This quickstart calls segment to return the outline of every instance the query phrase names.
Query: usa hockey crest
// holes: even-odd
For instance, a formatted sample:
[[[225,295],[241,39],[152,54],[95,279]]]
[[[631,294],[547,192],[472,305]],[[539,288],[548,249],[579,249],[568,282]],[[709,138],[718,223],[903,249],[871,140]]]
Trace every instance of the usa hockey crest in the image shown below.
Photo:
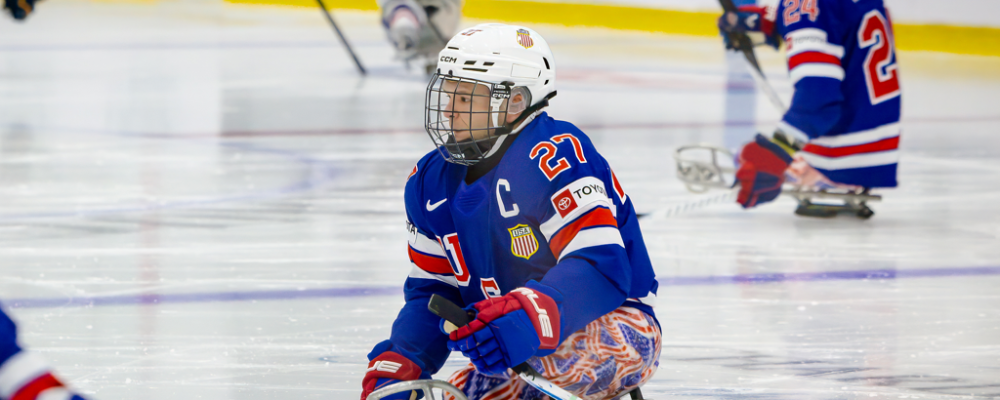
[[[529,259],[537,251],[539,244],[532,230],[528,225],[523,224],[519,224],[514,227],[508,229],[511,235],[511,248],[512,254],[520,258]]]
[[[518,39],[518,43],[523,47],[527,49],[533,47],[533,41],[530,36],[530,32],[524,29],[518,29],[517,31]]]

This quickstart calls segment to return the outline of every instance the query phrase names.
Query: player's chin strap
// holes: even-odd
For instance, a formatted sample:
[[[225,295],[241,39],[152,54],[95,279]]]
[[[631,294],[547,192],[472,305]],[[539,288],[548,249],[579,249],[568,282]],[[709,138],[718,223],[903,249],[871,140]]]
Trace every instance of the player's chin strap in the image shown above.
[[[497,152],[502,146],[504,142],[509,135],[517,134],[535,118],[542,111],[540,110],[549,105],[549,99],[555,97],[557,92],[553,91],[540,101],[533,105],[526,108],[514,121],[499,128],[494,133],[498,137],[487,153],[483,155],[483,159],[488,158]],[[494,97],[491,101],[493,122],[494,126],[498,126],[499,112],[499,107],[503,100],[499,101]],[[508,113],[510,111],[508,105]]]

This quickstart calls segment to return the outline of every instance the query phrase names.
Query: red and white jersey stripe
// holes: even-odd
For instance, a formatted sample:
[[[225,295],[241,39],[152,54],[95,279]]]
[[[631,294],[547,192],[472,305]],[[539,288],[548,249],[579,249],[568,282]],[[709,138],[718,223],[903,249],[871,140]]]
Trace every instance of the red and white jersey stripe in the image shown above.
[[[790,77],[793,85],[803,78],[808,77],[825,77],[840,80],[844,79],[845,73],[841,63],[844,53],[843,46],[835,45],[828,42],[827,33],[821,29],[813,28],[804,28],[790,32],[786,35],[788,66]]]
[[[0,398],[14,400],[68,400],[74,395],[65,389],[62,383],[52,375],[47,365],[39,355],[25,351],[21,351],[10,358],[0,366]]]
[[[408,253],[413,267],[409,275],[410,278],[431,279],[440,281],[456,287],[459,286],[453,270],[444,250],[439,242],[424,235],[408,224],[411,228],[408,243]]]
[[[827,170],[836,170],[868,167],[893,164],[897,163],[899,159],[898,147],[901,130],[899,123],[890,123],[873,129],[832,136],[826,136],[811,140],[804,147],[801,153],[808,163],[815,168]]]
[[[608,196],[602,180],[594,177],[584,177],[556,191],[551,200],[557,211],[552,217],[540,225],[540,230],[545,237],[553,254],[559,261],[565,255],[584,248],[612,244],[625,247],[616,223],[616,207]],[[573,202],[565,201],[568,195]],[[568,203],[569,207],[560,207]]]

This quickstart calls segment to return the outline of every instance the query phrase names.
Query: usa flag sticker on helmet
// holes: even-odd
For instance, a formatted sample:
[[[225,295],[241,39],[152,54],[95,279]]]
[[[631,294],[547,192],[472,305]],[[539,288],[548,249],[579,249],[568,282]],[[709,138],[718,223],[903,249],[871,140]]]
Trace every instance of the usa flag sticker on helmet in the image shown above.
[[[533,41],[528,30],[524,29],[518,29],[517,34],[518,38],[517,39],[519,44],[523,47],[527,49],[533,47]]]
[[[514,255],[521,258],[528,259],[537,251],[539,244],[532,230],[528,225],[523,224],[519,224],[514,227],[508,229],[511,235],[511,250]]]

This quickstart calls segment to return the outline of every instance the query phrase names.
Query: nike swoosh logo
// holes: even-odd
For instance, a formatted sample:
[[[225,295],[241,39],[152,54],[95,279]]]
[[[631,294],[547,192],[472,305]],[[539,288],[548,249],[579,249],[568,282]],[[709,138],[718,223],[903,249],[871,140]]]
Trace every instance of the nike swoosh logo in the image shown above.
[[[428,212],[433,211],[447,201],[447,197],[437,202],[432,204],[429,199],[427,201],[426,208]]]

